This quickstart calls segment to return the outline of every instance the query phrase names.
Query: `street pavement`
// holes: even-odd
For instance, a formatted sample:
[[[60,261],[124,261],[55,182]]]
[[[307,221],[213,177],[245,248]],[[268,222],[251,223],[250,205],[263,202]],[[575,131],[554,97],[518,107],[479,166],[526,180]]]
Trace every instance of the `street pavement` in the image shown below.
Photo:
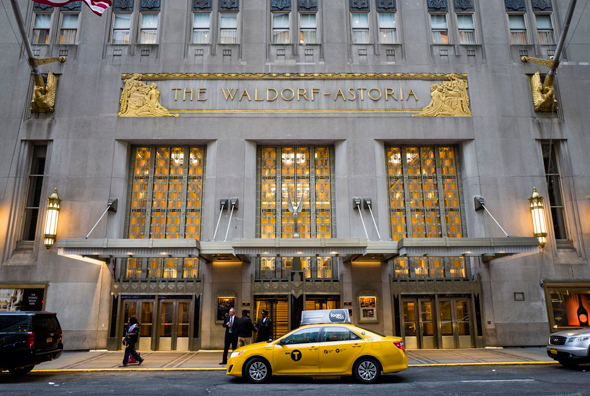
[[[202,370],[225,370],[224,366],[219,365],[222,359],[220,351],[176,352],[140,352],[145,362],[140,366],[130,364],[125,368],[120,368],[124,352],[92,351],[90,352],[66,352],[57,360],[36,366],[34,370],[39,372],[56,371],[91,371],[95,370],[106,371],[130,370],[159,371],[185,370],[189,371]],[[510,364],[524,365],[531,364],[551,364],[555,362],[547,356],[545,348],[501,348],[497,349],[464,349],[442,350],[407,350],[409,365],[413,367],[418,367],[448,365],[477,365]]]
[[[347,377],[337,378],[280,377],[274,378],[267,384],[254,385],[237,378],[229,377],[219,371],[138,371],[134,370],[109,372],[34,372],[22,377],[15,377],[6,373],[0,374],[0,395],[5,396],[40,395],[188,395],[287,395],[296,394],[300,396],[315,395],[329,396],[364,395],[401,395],[405,396],[422,395],[436,396],[457,395],[590,395],[590,365],[583,365],[576,369],[568,369],[558,365],[538,364],[533,365],[457,366],[411,367],[407,371],[385,376],[376,384],[362,385]]]

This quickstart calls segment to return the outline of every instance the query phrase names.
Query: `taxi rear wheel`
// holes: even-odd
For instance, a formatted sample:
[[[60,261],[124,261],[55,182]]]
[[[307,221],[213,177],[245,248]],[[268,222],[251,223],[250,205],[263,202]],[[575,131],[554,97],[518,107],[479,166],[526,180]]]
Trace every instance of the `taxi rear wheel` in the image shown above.
[[[254,383],[262,383],[268,381],[271,376],[271,370],[270,366],[266,360],[259,358],[255,358],[248,361],[244,369],[244,376],[249,382]]]
[[[356,380],[362,383],[366,383],[367,384],[376,382],[379,378],[381,373],[381,369],[380,365],[376,360],[372,358],[366,357],[358,360],[355,364],[353,368],[353,373]]]

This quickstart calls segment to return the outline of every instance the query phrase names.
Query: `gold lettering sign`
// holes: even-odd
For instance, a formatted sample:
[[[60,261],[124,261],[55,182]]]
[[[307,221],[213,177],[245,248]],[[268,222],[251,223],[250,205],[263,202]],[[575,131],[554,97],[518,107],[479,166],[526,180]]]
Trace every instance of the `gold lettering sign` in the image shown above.
[[[122,74],[125,86],[121,95],[119,117],[167,117],[190,113],[201,113],[326,112],[376,112],[407,113],[422,117],[471,117],[466,75],[426,73],[316,73],[312,74],[246,73],[166,73],[148,74]],[[158,85],[146,83],[140,80],[158,81]]]

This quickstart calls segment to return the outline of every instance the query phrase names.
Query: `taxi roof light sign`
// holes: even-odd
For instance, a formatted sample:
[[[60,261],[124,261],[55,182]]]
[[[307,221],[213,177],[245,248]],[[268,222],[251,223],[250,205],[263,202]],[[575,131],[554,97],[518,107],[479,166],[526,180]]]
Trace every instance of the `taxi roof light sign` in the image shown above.
[[[323,310],[303,311],[301,318],[301,325],[324,324],[342,323],[349,324],[351,323],[348,309],[332,309],[330,310]]]

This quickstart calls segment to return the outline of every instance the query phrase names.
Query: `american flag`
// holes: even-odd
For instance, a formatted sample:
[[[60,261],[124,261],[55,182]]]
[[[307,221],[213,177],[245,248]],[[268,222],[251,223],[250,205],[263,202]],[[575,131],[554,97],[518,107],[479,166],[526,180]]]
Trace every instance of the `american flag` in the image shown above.
[[[107,8],[112,6],[112,0],[82,0],[93,12],[99,16],[101,16]],[[32,0],[35,2],[56,7],[59,7],[78,0]]]

